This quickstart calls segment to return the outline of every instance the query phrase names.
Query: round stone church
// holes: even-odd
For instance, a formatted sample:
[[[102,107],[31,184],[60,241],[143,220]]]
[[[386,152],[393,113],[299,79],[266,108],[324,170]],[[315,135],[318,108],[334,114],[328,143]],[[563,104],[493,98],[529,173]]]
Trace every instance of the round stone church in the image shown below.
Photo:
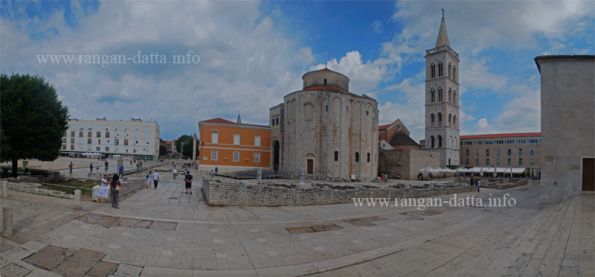
[[[284,102],[270,109],[270,124],[272,132],[272,166],[274,170],[295,178],[302,172],[314,179],[346,179],[368,180],[377,177],[378,145],[378,109],[376,100],[365,95],[358,95],[349,91],[349,78],[342,74],[326,68],[303,74],[303,89],[290,93],[284,97]]]

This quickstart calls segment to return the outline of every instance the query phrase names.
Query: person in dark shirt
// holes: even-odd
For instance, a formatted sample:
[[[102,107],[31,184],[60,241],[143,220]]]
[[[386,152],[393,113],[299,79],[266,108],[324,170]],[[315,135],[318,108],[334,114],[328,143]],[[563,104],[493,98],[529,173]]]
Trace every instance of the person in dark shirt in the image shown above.
[[[112,208],[114,208],[118,209],[119,207],[118,208],[119,193],[121,189],[121,183],[119,179],[119,175],[118,174],[114,174],[112,178],[112,180],[110,184],[110,189],[112,204]]]
[[[185,184],[185,189],[186,189],[185,193],[188,194],[192,194],[192,183],[193,177],[188,170],[187,172],[186,170],[185,180],[184,178]]]

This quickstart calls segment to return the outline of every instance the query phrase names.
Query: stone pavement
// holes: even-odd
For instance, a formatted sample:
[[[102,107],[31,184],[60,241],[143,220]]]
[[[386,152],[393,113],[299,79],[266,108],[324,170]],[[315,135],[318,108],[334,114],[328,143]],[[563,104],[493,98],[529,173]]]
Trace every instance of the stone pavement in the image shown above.
[[[105,274],[109,272],[115,276],[285,276],[309,275],[330,276],[416,276],[420,275],[469,276],[535,275],[552,276],[593,276],[595,272],[595,194],[583,194],[550,208],[539,209],[539,186],[534,184],[505,191],[482,190],[481,197],[498,196],[508,192],[519,203],[515,208],[479,207],[435,207],[419,210],[409,207],[357,207],[353,204],[295,207],[210,207],[204,204],[199,187],[195,185],[193,195],[184,194],[181,177],[174,181],[169,174],[162,174],[162,180],[157,190],[143,189],[120,203],[121,209],[113,209],[106,205],[85,203],[82,211],[72,211],[67,200],[11,192],[8,202],[4,198],[2,205],[13,205],[17,214],[15,221],[19,227],[11,240],[2,240],[0,258],[0,273],[4,276],[50,276],[56,274]],[[45,266],[36,258],[55,255],[35,255],[48,249],[62,253],[59,260]]]

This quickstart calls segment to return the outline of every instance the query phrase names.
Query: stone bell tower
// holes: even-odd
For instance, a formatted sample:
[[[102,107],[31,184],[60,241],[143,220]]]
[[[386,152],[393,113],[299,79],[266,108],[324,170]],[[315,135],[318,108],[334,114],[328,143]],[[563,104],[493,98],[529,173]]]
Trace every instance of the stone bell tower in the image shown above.
[[[460,118],[459,112],[460,108],[459,103],[459,56],[457,52],[450,47],[444,15],[444,10],[442,10],[442,18],[436,42],[435,47],[426,51],[425,57],[426,61],[425,112],[425,147],[428,149],[435,149],[440,153],[441,167],[458,166],[460,157],[459,151],[460,147],[460,130],[459,126]]]

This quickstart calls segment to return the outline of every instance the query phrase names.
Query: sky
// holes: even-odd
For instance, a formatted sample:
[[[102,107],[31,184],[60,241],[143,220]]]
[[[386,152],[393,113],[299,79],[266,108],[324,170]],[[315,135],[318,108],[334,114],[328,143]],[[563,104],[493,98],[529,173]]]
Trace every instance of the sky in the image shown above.
[[[136,118],[158,121],[164,140],[198,132],[198,121],[219,117],[234,120],[239,112],[244,122],[267,125],[269,107],[282,102],[284,95],[301,89],[301,76],[306,72],[326,66],[349,77],[351,92],[372,96],[378,100],[380,124],[389,123],[400,117],[416,140],[424,138],[424,51],[434,47],[443,8],[451,47],[460,54],[461,134],[540,131],[540,76],[533,59],[537,55],[594,54],[595,5],[593,1],[312,1],[76,1],[22,1],[0,0],[0,72],[4,74],[29,74],[41,76],[54,86],[61,100],[69,109],[71,118],[90,119],[101,117],[117,120]]]

